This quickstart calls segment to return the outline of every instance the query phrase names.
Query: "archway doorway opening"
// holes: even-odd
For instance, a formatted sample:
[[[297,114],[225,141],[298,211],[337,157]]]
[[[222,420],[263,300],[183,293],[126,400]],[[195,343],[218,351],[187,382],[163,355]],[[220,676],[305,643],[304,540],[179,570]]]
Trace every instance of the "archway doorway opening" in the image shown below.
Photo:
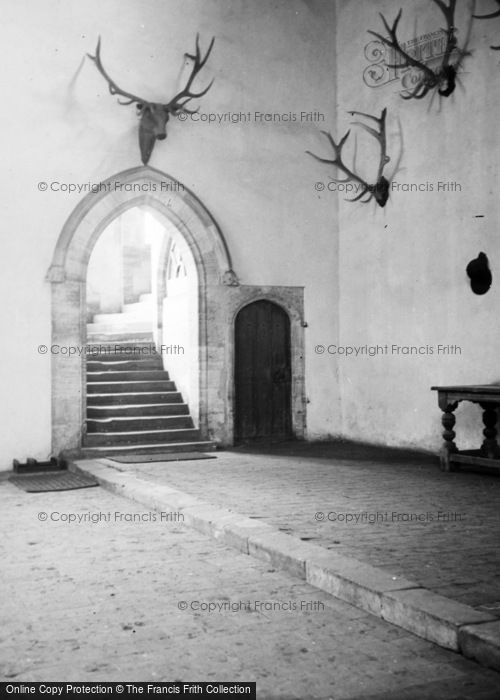
[[[187,243],[173,224],[162,222],[145,206],[135,206],[126,210],[110,222],[96,242],[89,259],[86,283],[87,372],[86,427],[83,443],[84,448],[114,452],[127,449],[164,449],[168,451],[171,442],[181,446],[188,442],[193,448],[198,437],[199,413],[198,287],[196,265]]]
[[[290,323],[289,315],[278,305],[268,300],[261,299],[242,308],[236,316],[235,323],[235,442],[286,440],[292,436]]]
[[[158,277],[158,299],[162,301],[162,313],[157,312],[155,346],[181,344],[180,340],[169,335],[164,323],[176,306],[179,314],[182,280],[176,273],[190,264],[185,253],[187,249],[192,258],[197,281],[196,309],[191,330],[195,329],[198,335],[192,349],[193,367],[195,361],[199,409],[193,409],[201,440],[228,441],[225,417],[227,412],[227,347],[220,342],[220,330],[224,324],[225,307],[221,301],[227,301],[238,284],[224,238],[212,216],[196,196],[168,175],[147,166],[122,172],[109,178],[98,192],[88,194],[75,208],[61,231],[47,277],[52,286],[52,348],[75,348],[70,360],[63,352],[52,352],[52,453],[73,456],[81,454],[86,429],[87,365],[88,358],[86,285],[89,260],[96,243],[107,226],[122,214],[135,207],[147,209],[169,233],[176,231],[178,244],[173,246],[173,233],[159,259],[166,272]]]

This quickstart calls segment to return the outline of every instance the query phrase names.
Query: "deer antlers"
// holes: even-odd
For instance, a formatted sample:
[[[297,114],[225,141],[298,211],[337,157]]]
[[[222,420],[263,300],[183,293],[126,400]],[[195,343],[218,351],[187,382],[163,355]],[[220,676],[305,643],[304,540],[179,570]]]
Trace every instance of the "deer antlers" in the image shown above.
[[[186,53],[185,56],[193,60],[193,65],[192,70],[185,87],[165,106],[172,114],[176,115],[181,112],[192,114],[198,111],[199,107],[195,110],[188,110],[185,106],[191,99],[201,97],[206,94],[213,84],[213,79],[205,89],[197,93],[191,92],[191,86],[195,78],[204,66],[208,59],[214,45],[215,37],[213,37],[205,55],[202,59],[199,44],[199,33],[196,37],[195,55]],[[181,104],[179,100],[184,100]]]
[[[474,18],[479,19],[491,19],[500,16],[500,0],[496,0],[497,4],[498,6],[499,4],[499,9],[496,11],[489,14],[483,15],[472,15]],[[491,49],[496,50],[500,50],[500,45],[498,46],[490,46]]]
[[[107,82],[110,93],[124,97],[126,101],[118,100],[120,105],[128,105],[135,103],[140,115],[139,136],[140,151],[143,164],[148,164],[156,140],[162,140],[166,138],[166,125],[171,114],[175,116],[181,113],[192,114],[199,110],[191,110],[186,107],[187,103],[194,98],[198,98],[206,94],[213,83],[213,79],[207,87],[199,92],[192,92],[192,83],[207,61],[213,47],[215,39],[213,37],[206,54],[202,57],[199,44],[199,35],[196,35],[195,54],[185,54],[185,56],[193,61],[191,72],[184,88],[167,103],[156,103],[145,100],[135,94],[122,90],[104,69],[101,58],[101,40],[99,36],[95,56],[87,54],[94,63]]]
[[[119,104],[128,105],[134,102],[141,106],[145,101],[141,98],[125,91],[118,87],[118,85],[112,80],[103,67],[100,54],[101,46],[101,38],[99,37],[96,49],[95,56],[88,54],[87,55],[95,64],[99,71],[107,81],[110,94],[114,95],[116,94],[127,98],[128,101],[124,102],[118,100]]]
[[[456,0],[450,0],[448,5],[442,0],[432,0],[440,9],[445,18],[447,26],[445,31],[447,35],[445,50],[439,68],[435,71],[403,49],[397,37],[397,28],[402,15],[401,8],[391,27],[381,13],[380,16],[389,38],[371,30],[367,30],[385,45],[393,49],[402,59],[401,63],[391,65],[387,67],[397,69],[412,67],[418,69],[420,76],[413,91],[401,95],[405,99],[421,99],[427,95],[430,90],[437,88],[440,96],[447,97],[455,91],[457,70],[460,62],[467,53],[464,49],[459,52],[459,60],[455,63],[450,62],[451,56],[457,45],[455,33],[454,19]]]
[[[354,202],[360,200],[367,204],[373,197],[380,207],[384,207],[388,199],[390,182],[383,176],[383,171],[386,164],[390,159],[386,152],[386,136],[385,123],[387,110],[385,107],[379,117],[356,111],[349,111],[352,116],[357,115],[374,120],[378,126],[378,130],[371,127],[361,122],[352,123],[363,128],[379,142],[381,151],[376,184],[371,185],[358,175],[342,161],[342,149],[350,134],[349,129],[337,144],[329,132],[321,131],[329,140],[334,152],[334,159],[327,159],[318,156],[309,151],[305,151],[320,162],[333,164],[347,176],[345,179],[333,179],[337,183],[350,182],[358,183],[361,191],[357,196],[349,200]],[[368,198],[363,201],[363,197],[368,194]]]

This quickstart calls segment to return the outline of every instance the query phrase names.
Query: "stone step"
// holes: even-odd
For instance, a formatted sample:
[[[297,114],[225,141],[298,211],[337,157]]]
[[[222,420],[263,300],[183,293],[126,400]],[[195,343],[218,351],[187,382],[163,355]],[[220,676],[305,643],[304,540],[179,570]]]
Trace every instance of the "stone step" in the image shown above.
[[[87,370],[87,381],[91,383],[110,382],[145,381],[157,382],[155,381],[169,381],[169,376],[168,372],[162,369],[146,369],[120,370],[112,368],[105,371],[92,371]]]
[[[141,302],[127,303],[123,305],[123,313],[127,314],[127,316],[131,314],[142,314],[143,311],[149,315],[152,315],[154,309],[154,305],[152,301]]]
[[[145,404],[157,404],[161,403],[168,404],[183,404],[182,394],[177,391],[160,391],[158,392],[133,392],[125,393],[108,392],[89,394],[87,396],[87,407],[92,406],[113,406],[117,405],[130,406],[139,406]]]
[[[148,337],[142,340],[137,340],[136,338],[132,338],[127,335],[120,334],[120,336],[109,343],[103,342],[98,346],[105,348],[109,353],[115,347],[121,350],[126,347],[141,349],[145,348],[152,352],[156,351],[156,347],[152,335],[147,333]]]
[[[87,406],[87,415],[88,419],[92,419],[115,418],[125,416],[136,417],[159,416],[170,416],[189,415],[189,409],[187,404],[178,402],[169,404],[161,403],[126,405],[113,405]]]
[[[87,418],[87,433],[118,433],[138,431],[146,432],[159,430],[188,429],[194,428],[193,421],[189,415],[175,416],[126,417],[119,417],[101,418],[99,419]]]
[[[198,452],[206,452],[215,450],[216,446],[212,441],[203,441],[198,441],[158,443],[141,443],[130,445],[107,446],[93,447],[83,447],[81,450],[81,456],[90,458],[95,457],[108,457],[139,453],[153,454],[158,453],[165,453]]]
[[[152,352],[156,351],[156,348],[152,334],[145,334],[147,337],[140,339],[121,334],[110,341],[103,341],[95,345],[90,345],[88,352],[92,350],[101,351],[101,347],[106,352],[112,352],[115,347],[120,351],[125,347],[129,347],[135,349],[141,349],[145,348]]]
[[[95,354],[91,356],[87,356],[87,362],[94,362],[109,363],[108,367],[114,363],[125,362],[133,363],[137,369],[145,369],[149,368],[149,365],[142,365],[143,362],[151,361],[151,369],[163,369],[163,364],[159,355],[155,353],[126,352],[125,349],[123,352],[103,353]],[[124,367],[123,369],[128,369]]]
[[[169,380],[163,381],[124,381],[110,382],[106,381],[100,382],[87,382],[87,394],[106,394],[146,392],[176,392],[175,382]]]
[[[136,320],[123,318],[121,321],[111,322],[91,323],[87,324],[87,335],[119,333],[129,332],[135,334],[135,333],[150,332],[152,325],[151,320],[143,319]]]
[[[158,354],[154,345],[150,343],[143,343],[131,341],[127,343],[114,343],[98,344],[87,346],[87,361],[107,361],[111,362],[120,361],[136,361],[153,360],[156,362],[161,361],[161,356]]]
[[[163,369],[163,364],[159,355],[147,357],[146,356],[128,360],[120,356],[112,355],[114,356],[99,355],[99,359],[87,359],[87,372],[102,372],[148,370],[159,370]]]
[[[190,442],[199,440],[199,430],[194,428],[188,428],[186,429],[158,430],[138,431],[99,433],[87,433],[84,437],[83,443],[85,447],[114,446],[125,444],[135,445],[142,444],[178,442]]]
[[[87,344],[110,344],[114,342],[119,342],[123,343],[125,338],[129,343],[152,342],[153,338],[151,330],[147,332],[134,332],[130,331],[123,332],[113,331],[108,333],[96,332],[98,333],[90,332],[87,330]]]
[[[97,314],[93,321],[86,324],[89,332],[95,331],[97,326],[99,331],[101,327],[108,327],[112,329],[118,328],[119,329],[123,328],[122,334],[135,331],[135,325],[140,324],[144,325],[146,330],[152,331],[152,317],[144,316],[140,316],[134,313],[135,314]],[[100,316],[100,320],[95,319]],[[140,327],[138,330],[142,330]]]
[[[148,321],[150,324],[153,317],[153,307],[149,305],[139,303],[137,304],[126,304],[122,313],[98,313],[93,316],[92,325],[95,324],[118,325],[122,324],[128,327],[131,322],[139,321]]]

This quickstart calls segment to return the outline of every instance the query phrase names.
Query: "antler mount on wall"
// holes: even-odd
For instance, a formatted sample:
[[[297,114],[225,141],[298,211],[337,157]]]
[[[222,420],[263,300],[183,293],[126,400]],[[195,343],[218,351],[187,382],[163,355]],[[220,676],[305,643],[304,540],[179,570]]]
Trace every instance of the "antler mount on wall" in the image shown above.
[[[156,140],[163,140],[167,137],[166,128],[170,115],[176,116],[182,113],[189,114],[195,113],[199,109],[191,110],[186,107],[187,103],[194,98],[199,98],[206,94],[212,85],[214,80],[204,89],[199,92],[192,92],[192,83],[207,61],[213,47],[215,38],[213,37],[206,53],[202,58],[199,43],[199,34],[196,38],[195,54],[185,54],[185,56],[193,61],[191,72],[184,88],[179,92],[167,103],[157,103],[146,100],[136,95],[123,90],[110,78],[102,64],[100,52],[101,48],[101,39],[99,38],[94,56],[87,54],[94,63],[107,82],[110,94],[122,96],[126,101],[117,100],[122,105],[128,105],[135,103],[140,116],[139,135],[139,143],[142,161],[145,166],[149,162]]]
[[[448,4],[443,0],[432,0],[442,12],[446,22],[446,43],[440,65],[434,70],[425,63],[409,53],[403,47],[397,35],[398,27],[402,14],[402,9],[400,9],[391,27],[384,16],[379,13],[388,36],[369,30],[367,31],[386,46],[392,49],[400,62],[386,66],[392,69],[401,69],[410,68],[416,71],[416,84],[413,90],[409,90],[401,96],[405,99],[423,99],[431,90],[436,90],[441,97],[449,97],[454,91],[456,86],[457,72],[462,61],[469,53],[465,48],[459,49],[457,45],[455,18],[456,0],[449,0]]]
[[[360,200],[364,203],[368,203],[373,197],[379,206],[384,207],[389,197],[390,182],[383,174],[384,169],[390,158],[387,154],[386,123],[387,108],[383,108],[380,117],[361,112],[353,111],[348,112],[353,116],[358,115],[373,120],[379,128],[373,128],[361,122],[354,122],[354,124],[360,126],[373,136],[380,144],[380,154],[376,184],[370,184],[353,170],[346,165],[342,158],[342,149],[350,134],[349,129],[337,144],[330,133],[325,131],[320,132],[327,137],[333,150],[334,158],[330,159],[320,157],[309,151],[305,152],[321,162],[331,164],[335,166],[346,175],[346,179],[332,179],[338,183],[346,183],[351,182],[356,184],[360,191],[353,199],[347,200],[354,202]],[[363,199],[366,195],[368,199]]]

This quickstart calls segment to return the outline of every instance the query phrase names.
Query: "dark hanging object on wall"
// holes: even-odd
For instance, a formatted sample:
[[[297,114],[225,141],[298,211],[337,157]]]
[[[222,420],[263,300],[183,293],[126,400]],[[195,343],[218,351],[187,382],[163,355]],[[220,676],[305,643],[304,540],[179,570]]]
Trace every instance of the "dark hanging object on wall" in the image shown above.
[[[390,182],[383,175],[383,169],[390,159],[386,151],[386,133],[385,124],[387,109],[383,108],[380,118],[372,115],[354,111],[349,112],[352,116],[357,115],[374,120],[378,126],[377,130],[361,122],[353,123],[363,128],[379,142],[381,151],[377,175],[376,184],[369,184],[352,170],[348,168],[342,160],[342,149],[350,133],[350,130],[343,136],[337,145],[329,132],[322,131],[329,141],[334,153],[334,159],[321,158],[308,150],[307,153],[321,162],[334,165],[347,176],[344,180],[332,179],[336,183],[349,182],[357,183],[361,192],[354,199],[347,200],[354,202],[360,200],[364,203],[368,203],[373,197],[379,206],[384,207],[389,197]],[[367,199],[362,198],[367,195]]]
[[[176,116],[182,113],[193,114],[199,110],[189,110],[186,105],[191,99],[200,97],[206,94],[212,85],[214,80],[203,90],[197,93],[190,90],[194,80],[207,61],[214,44],[215,38],[213,38],[204,57],[202,59],[199,44],[199,34],[196,38],[195,54],[184,54],[194,62],[191,73],[184,88],[167,103],[155,103],[147,101],[131,93],[121,90],[106,72],[102,64],[100,54],[101,41],[99,36],[95,56],[87,54],[108,83],[109,90],[112,95],[118,95],[124,97],[127,101],[117,101],[122,105],[127,105],[135,103],[140,116],[139,139],[141,158],[144,165],[148,163],[156,141],[165,139],[167,135],[166,128],[170,115]]]
[[[466,272],[470,280],[471,288],[474,293],[478,295],[485,294],[490,289],[492,282],[492,275],[489,268],[488,259],[484,252],[480,252],[477,257],[477,258],[470,261],[466,268]]]
[[[448,5],[442,0],[433,0],[444,16],[447,25],[445,31],[447,36],[445,50],[442,57],[440,65],[433,69],[404,50],[397,36],[398,25],[402,15],[402,9],[400,9],[391,27],[384,16],[379,13],[389,38],[371,30],[367,30],[386,46],[392,49],[401,60],[397,63],[386,66],[392,69],[401,69],[410,68],[416,70],[416,85],[414,89],[401,95],[406,100],[413,98],[422,100],[431,90],[436,90],[440,96],[447,97],[455,91],[457,73],[462,61],[469,53],[466,48],[458,49],[457,45],[455,20],[454,16],[455,12],[456,0],[450,0]],[[452,59],[454,52],[456,57],[454,62]]]
[[[498,10],[489,14],[483,15],[473,15],[474,18],[479,19],[490,19],[495,18],[500,16],[500,10],[499,8]],[[491,49],[496,50],[500,50],[500,45],[498,46],[490,46]],[[500,8],[500,0],[495,0],[497,4]]]

